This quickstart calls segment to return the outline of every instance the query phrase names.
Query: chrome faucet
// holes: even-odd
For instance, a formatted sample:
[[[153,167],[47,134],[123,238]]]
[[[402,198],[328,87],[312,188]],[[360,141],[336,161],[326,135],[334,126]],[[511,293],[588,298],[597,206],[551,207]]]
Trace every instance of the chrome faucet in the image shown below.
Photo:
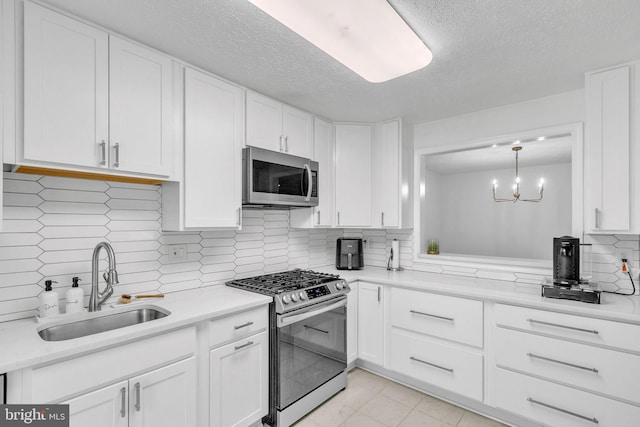
[[[106,242],[100,242],[95,247],[92,258],[92,271],[91,294],[90,294],[88,310],[90,312],[98,311],[101,309],[101,305],[113,294],[113,285],[119,283],[116,268],[116,263],[115,254],[110,244]],[[106,282],[106,287],[103,292],[99,291],[98,277],[99,261],[99,254],[101,249],[105,249],[107,253],[109,266],[107,271],[103,275],[103,277]]]

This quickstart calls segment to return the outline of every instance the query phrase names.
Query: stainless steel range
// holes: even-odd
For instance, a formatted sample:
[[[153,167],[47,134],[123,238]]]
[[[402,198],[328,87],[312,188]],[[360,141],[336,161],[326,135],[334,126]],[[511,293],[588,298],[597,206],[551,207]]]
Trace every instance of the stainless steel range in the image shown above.
[[[271,296],[275,299],[270,305],[270,389],[269,393],[270,413],[262,422],[273,426],[284,427],[289,426],[329,398],[346,387],[346,310],[347,294],[350,290],[348,284],[337,275],[297,269],[285,272],[229,281],[226,285]]]

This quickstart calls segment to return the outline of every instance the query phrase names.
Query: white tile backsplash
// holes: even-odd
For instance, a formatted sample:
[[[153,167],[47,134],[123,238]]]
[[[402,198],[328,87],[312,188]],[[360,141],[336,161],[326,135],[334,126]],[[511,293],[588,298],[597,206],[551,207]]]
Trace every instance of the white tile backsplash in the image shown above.
[[[289,229],[289,215],[287,211],[244,210],[242,230],[212,230],[197,232],[161,232],[160,186],[4,173],[4,232],[0,233],[0,322],[33,316],[46,279],[58,281],[56,288],[62,300],[71,285],[71,277],[78,276],[85,291],[87,304],[91,278],[91,255],[96,244],[105,240],[111,243],[116,253],[120,282],[116,288],[114,300],[123,293],[172,292],[206,286],[219,285],[230,279],[286,270],[293,268],[310,268],[334,264],[337,237],[359,237],[365,239],[364,253],[365,265],[386,267],[393,238],[400,241],[401,266],[406,269],[538,284],[544,279],[536,275],[413,263],[413,234],[411,230],[331,229]],[[586,236],[586,241],[593,244],[593,276],[607,290],[630,290],[630,280],[620,270],[616,254],[621,249],[631,251],[633,268],[640,268],[640,249],[638,236],[614,235]],[[183,262],[169,261],[167,245],[187,245],[187,260]]]

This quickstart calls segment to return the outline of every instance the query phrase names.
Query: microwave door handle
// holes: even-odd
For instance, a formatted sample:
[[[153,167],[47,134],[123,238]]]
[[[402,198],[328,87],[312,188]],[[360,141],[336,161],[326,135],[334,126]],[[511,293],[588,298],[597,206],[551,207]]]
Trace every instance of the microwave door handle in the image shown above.
[[[306,169],[308,178],[308,185],[307,194],[305,198],[305,201],[309,202],[311,197],[312,191],[312,172],[310,167],[308,164],[304,164],[304,169]]]
[[[279,317],[277,324],[278,327],[283,327],[309,318],[338,308],[346,306],[347,302],[347,298],[343,297],[337,302],[333,302],[327,305],[323,306],[319,308],[317,307],[305,312],[306,313],[284,315]]]

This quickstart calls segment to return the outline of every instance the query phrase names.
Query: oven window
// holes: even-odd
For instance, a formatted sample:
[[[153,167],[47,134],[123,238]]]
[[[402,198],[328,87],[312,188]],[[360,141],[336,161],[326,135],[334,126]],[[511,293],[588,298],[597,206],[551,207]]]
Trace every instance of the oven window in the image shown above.
[[[346,369],[346,306],[335,309],[283,327],[278,328],[279,360],[279,383],[278,410],[282,410],[342,372]]]
[[[253,160],[253,191],[262,193],[279,194],[298,196],[306,196],[308,185],[308,176],[305,169],[256,160]]]

